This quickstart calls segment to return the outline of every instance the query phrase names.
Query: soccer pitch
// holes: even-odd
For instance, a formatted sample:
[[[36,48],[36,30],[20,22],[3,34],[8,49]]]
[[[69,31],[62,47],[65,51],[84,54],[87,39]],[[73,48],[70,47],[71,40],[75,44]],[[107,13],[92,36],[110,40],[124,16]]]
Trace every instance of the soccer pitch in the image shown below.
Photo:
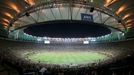
[[[48,64],[60,64],[58,65],[64,64],[68,64],[66,65],[73,64],[82,64],[91,63],[99,61],[103,61],[108,59],[110,58],[106,55],[101,53],[95,52],[64,52],[58,51],[60,52],[51,51],[53,52],[37,52],[32,54],[26,55],[29,57],[27,58],[34,62],[38,62],[40,61],[41,63]]]

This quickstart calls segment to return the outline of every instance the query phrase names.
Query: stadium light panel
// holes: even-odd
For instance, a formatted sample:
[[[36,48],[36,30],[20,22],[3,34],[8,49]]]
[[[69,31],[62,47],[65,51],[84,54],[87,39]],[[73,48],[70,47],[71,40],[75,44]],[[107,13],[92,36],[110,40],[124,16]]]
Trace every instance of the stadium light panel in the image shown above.
[[[96,40],[95,38],[90,41],[94,42],[96,41]]]
[[[122,33],[122,37],[123,36],[126,34]]]
[[[88,40],[89,40],[93,39],[89,37]]]
[[[49,38],[45,37],[43,37],[44,40],[45,38],[45,40]]]
[[[45,40],[44,43],[46,44],[50,44],[50,41],[49,40]]]
[[[94,0],[91,0],[91,2],[94,2]]]
[[[37,41],[42,41],[42,39],[41,38],[37,38]]]
[[[83,41],[83,44],[89,44],[89,41]]]

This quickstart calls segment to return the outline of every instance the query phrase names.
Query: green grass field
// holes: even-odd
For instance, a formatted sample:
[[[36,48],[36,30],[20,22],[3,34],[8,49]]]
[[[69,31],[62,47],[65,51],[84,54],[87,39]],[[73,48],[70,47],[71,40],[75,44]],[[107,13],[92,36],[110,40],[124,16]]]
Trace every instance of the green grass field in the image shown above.
[[[100,53],[94,52],[62,52],[58,51],[60,52],[37,52],[33,54],[28,55],[28,59],[31,59],[31,61],[36,62],[40,61],[40,62],[48,64],[79,64],[90,63],[95,62],[99,60],[101,61],[106,60],[109,58],[108,56]]]

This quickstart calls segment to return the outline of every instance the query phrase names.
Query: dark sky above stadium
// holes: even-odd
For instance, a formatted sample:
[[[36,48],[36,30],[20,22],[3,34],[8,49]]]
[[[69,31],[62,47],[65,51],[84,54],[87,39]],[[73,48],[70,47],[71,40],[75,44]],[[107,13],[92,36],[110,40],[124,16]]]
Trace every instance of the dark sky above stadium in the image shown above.
[[[73,37],[71,38],[75,37],[73,38],[78,38],[82,37],[80,38],[91,37],[95,37],[105,35],[111,33],[111,31],[106,27],[98,25],[100,24],[87,22],[73,21],[60,21],[54,22],[54,21],[52,22],[43,23],[39,24],[35,24],[34,26],[30,26],[26,29],[24,31],[25,33],[36,36],[45,37],[43,36],[52,37],[59,37],[66,38],[64,37],[68,38]]]

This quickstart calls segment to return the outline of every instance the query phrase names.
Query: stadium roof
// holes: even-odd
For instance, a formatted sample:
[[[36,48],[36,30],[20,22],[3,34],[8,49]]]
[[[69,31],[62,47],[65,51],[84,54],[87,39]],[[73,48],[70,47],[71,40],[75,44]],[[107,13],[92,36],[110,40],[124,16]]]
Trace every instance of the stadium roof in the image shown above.
[[[22,21],[22,18],[20,23],[20,19],[19,22],[17,20],[22,17],[22,14],[23,16],[25,12],[25,15],[29,16],[30,15],[26,12],[33,12],[39,8],[35,8],[43,5],[49,5],[54,4],[52,5],[60,4],[58,5],[62,4],[67,3],[71,6],[74,6],[71,4],[75,3],[73,4],[89,5],[95,7],[100,7],[100,5],[103,9],[103,6],[106,10],[108,8],[112,14],[109,15],[111,15],[120,22],[121,20],[121,23],[127,28],[129,28],[133,27],[134,21],[134,16],[133,18],[134,14],[133,15],[134,11],[133,8],[134,10],[133,4],[134,4],[133,0],[0,0],[0,10],[1,10],[0,14],[1,18],[0,16],[0,21],[1,25],[2,25],[6,28],[7,28],[13,24],[12,26],[15,27],[19,27],[20,24],[27,25],[25,24],[30,24],[25,21],[24,20],[27,19],[25,20],[30,19],[28,18],[26,19],[24,16]],[[39,12],[36,12],[36,17],[37,15],[36,20],[35,17],[32,17],[32,20],[28,21],[29,22],[33,23],[38,22],[37,19],[39,17],[41,18],[39,19],[47,19],[42,17],[41,16]],[[115,23],[113,23],[112,26],[115,26],[113,27],[122,29],[122,27]],[[53,11],[56,9],[51,9],[53,10],[50,10],[53,15],[53,18],[56,18],[54,14],[55,13],[57,12]],[[74,7],[82,8],[83,7],[78,5]],[[111,20],[107,17],[103,22],[107,21],[108,19]],[[109,11],[107,11],[102,9],[102,11],[106,11],[105,13]],[[56,6],[55,8],[61,8],[57,6]],[[13,22],[17,21],[19,24]],[[79,11],[78,9],[76,13],[75,11],[75,14]],[[109,25],[112,22],[108,22]],[[49,12],[45,14],[49,15],[48,14]],[[49,6],[49,8],[53,8],[51,7]],[[88,9],[87,7],[86,9]],[[37,16],[38,14],[39,16]],[[96,21],[98,21],[97,19]],[[32,10],[33,9],[35,10]],[[73,15],[73,12],[72,13]],[[35,13],[34,14],[35,16]],[[31,22],[32,21],[34,22]]]

